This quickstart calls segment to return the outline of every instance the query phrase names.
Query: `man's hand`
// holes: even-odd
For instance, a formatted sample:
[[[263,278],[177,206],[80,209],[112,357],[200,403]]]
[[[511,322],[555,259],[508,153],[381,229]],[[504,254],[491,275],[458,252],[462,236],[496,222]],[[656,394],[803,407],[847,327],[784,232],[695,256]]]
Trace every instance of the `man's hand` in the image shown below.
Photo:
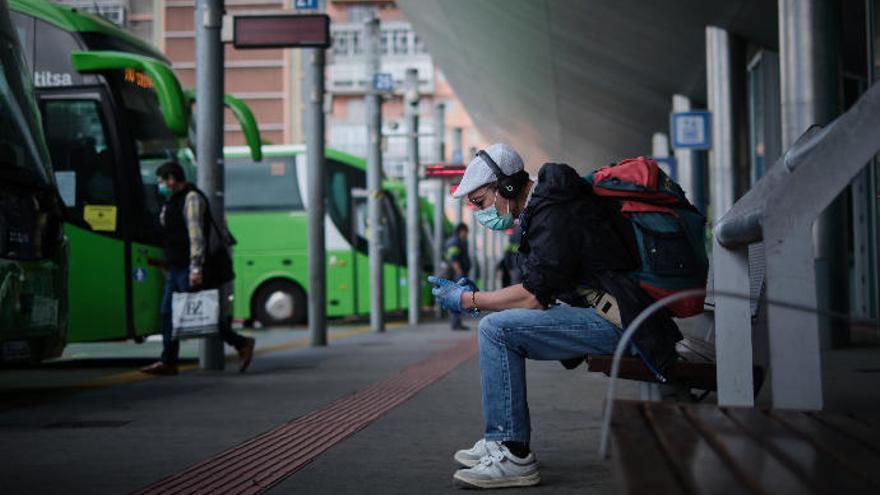
[[[461,303],[461,297],[462,293],[468,290],[467,287],[457,284],[449,280],[433,276],[428,276],[428,282],[435,286],[431,291],[437,302],[446,310],[457,314],[462,312]]]
[[[203,281],[203,277],[201,271],[190,270],[189,275],[189,287],[193,288],[201,286]]]
[[[467,277],[462,276],[456,280],[456,284],[460,286],[465,287],[466,291],[473,292],[480,291],[475,283],[475,282]]]

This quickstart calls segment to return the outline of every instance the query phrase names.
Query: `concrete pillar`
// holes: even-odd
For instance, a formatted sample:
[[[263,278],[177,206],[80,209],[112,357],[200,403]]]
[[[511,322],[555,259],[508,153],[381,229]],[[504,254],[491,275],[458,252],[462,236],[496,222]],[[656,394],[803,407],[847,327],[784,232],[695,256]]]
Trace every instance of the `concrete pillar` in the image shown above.
[[[838,76],[837,41],[834,24],[836,17],[833,6],[823,0],[779,0],[779,15],[782,149],[788,149],[806,129],[815,124],[825,125],[838,115]],[[844,201],[839,197],[814,223],[813,238],[816,273],[817,304],[820,309],[849,313],[849,293],[846,233],[847,218]],[[845,343],[849,334],[846,323],[819,316],[820,336],[823,349],[833,345]]]
[[[697,198],[696,191],[696,187],[703,187],[698,182],[695,176],[695,168],[694,151],[690,149],[674,149],[674,155],[676,159],[678,174],[677,181],[684,191],[689,200],[701,209],[701,205],[696,205]],[[688,97],[681,95],[673,95],[672,104],[672,108],[673,112],[686,112],[691,110],[691,103]]]
[[[706,37],[707,89],[708,108],[711,113],[712,148],[710,152],[709,171],[711,215],[711,221],[714,226],[731,207],[735,200],[735,194],[733,98],[731,83],[734,68],[731,64],[730,37],[726,30],[713,26],[706,26]]]

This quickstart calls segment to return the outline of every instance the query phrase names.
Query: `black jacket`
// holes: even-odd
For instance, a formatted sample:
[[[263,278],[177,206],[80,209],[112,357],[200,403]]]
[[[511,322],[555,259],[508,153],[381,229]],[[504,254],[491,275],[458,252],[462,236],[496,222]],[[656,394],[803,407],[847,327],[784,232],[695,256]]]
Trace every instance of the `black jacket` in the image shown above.
[[[185,188],[172,195],[166,202],[164,212],[163,238],[166,261],[172,268],[183,269],[190,267],[190,241],[188,228],[184,213],[184,207],[187,195],[192,191],[197,190],[194,186],[187,184]],[[203,226],[201,230],[205,231],[205,225],[206,215],[203,215],[202,220]]]
[[[520,217],[523,232],[520,251],[524,287],[546,307],[559,300],[575,306],[585,306],[587,301],[576,291],[580,287],[590,287],[610,293],[618,300],[624,328],[653,300],[626,273],[639,267],[639,259],[631,224],[620,214],[618,201],[593,195],[591,186],[571,166],[548,162],[541,168],[530,200]],[[675,359],[675,343],[682,338],[669,313],[663,310],[649,320],[634,336],[634,341],[646,360],[660,371]]]

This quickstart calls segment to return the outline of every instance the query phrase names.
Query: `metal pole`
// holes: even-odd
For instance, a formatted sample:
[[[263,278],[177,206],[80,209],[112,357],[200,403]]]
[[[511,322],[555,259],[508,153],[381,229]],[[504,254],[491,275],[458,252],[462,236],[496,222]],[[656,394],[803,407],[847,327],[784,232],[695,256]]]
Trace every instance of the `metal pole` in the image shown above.
[[[464,162],[463,151],[463,129],[460,127],[453,128],[452,149],[452,162],[456,163],[460,163]],[[463,222],[463,213],[464,199],[454,200],[454,222],[456,226]]]
[[[305,68],[303,91],[303,98],[305,105],[305,117],[304,122],[307,154],[308,186],[308,322],[312,346],[327,346],[326,308],[326,277],[325,224],[324,137],[325,123],[323,107],[324,93],[324,74],[325,54],[323,49],[315,48],[305,50]]]
[[[703,186],[697,183],[695,172],[694,150],[682,148],[673,150],[676,158],[678,176],[677,181],[684,191],[690,201],[701,209],[703,205],[696,205],[697,197],[695,192],[696,188]],[[673,95],[672,106],[673,112],[683,112],[690,111],[691,107],[691,103],[689,98],[685,96],[677,94]]]
[[[832,9],[827,2],[819,0],[779,0],[779,15],[782,149],[788,149],[807,128],[814,124],[825,125],[838,114],[836,40]],[[849,298],[848,267],[845,225],[847,221],[844,201],[838,197],[816,221],[813,230],[817,300],[818,309],[849,313]],[[845,322],[819,317],[821,346],[826,349],[847,339],[848,333]]]
[[[436,179],[435,192],[435,205],[433,222],[434,226],[433,260],[436,274],[441,275],[439,272],[442,261],[443,247],[445,239],[443,225],[445,205],[445,184],[443,179]],[[443,163],[445,160],[445,105],[441,102],[437,102],[434,107],[433,121],[435,150],[434,148],[434,160],[438,163]],[[440,305],[435,303],[435,317],[442,317],[442,309]]]
[[[710,152],[710,198],[712,213],[712,224],[715,225],[734,203],[735,189],[733,113],[732,104],[731,77],[730,37],[726,30],[712,26],[706,26],[707,87],[708,105],[711,115],[712,148]]]
[[[218,224],[224,227],[224,200],[223,131],[224,57],[221,39],[221,29],[224,6],[224,0],[199,0],[195,17],[196,45],[196,118],[197,138],[196,149],[198,165],[198,186],[208,198],[211,211]],[[222,339],[215,335],[200,340],[199,351],[199,365],[202,370],[224,370],[225,358]],[[228,324],[230,290],[228,285],[220,288],[220,325]]]
[[[407,142],[407,168],[405,173],[406,187],[407,270],[408,278],[408,322],[413,325],[418,324],[420,319],[421,299],[422,267],[420,256],[420,240],[421,236],[420,221],[419,176],[419,155],[418,138],[419,126],[418,105],[419,101],[418,88],[418,70],[411,68],[406,70],[405,89],[406,104],[405,109],[408,133]]]
[[[371,88],[375,77],[380,70],[380,26],[378,18],[371,18],[364,23],[364,40],[367,68],[366,72],[369,89],[366,95],[368,145],[367,174],[369,244],[368,248],[370,279],[370,327],[373,332],[384,332],[385,328],[384,316],[383,259],[381,208],[384,192],[382,188],[381,115],[381,96]]]

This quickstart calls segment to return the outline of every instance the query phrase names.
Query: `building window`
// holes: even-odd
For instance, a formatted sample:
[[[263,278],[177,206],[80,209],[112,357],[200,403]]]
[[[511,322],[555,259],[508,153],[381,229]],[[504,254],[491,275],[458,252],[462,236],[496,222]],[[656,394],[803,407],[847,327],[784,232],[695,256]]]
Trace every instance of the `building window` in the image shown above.
[[[381,35],[381,39],[380,43],[381,47],[381,55],[388,55],[390,52],[389,44],[390,46],[390,37],[388,31],[382,29]]]
[[[416,34],[414,34],[414,53],[419,54],[424,54],[428,53],[425,45],[422,39]]]
[[[397,55],[404,55],[408,53],[408,46],[409,30],[401,29],[392,30],[392,54]]]
[[[351,38],[351,32],[336,32],[333,38],[333,54],[340,56],[344,56],[349,55]]]
[[[351,23],[362,23],[368,19],[375,17],[378,17],[378,10],[375,6],[361,5],[350,5],[347,10],[347,21]]]

